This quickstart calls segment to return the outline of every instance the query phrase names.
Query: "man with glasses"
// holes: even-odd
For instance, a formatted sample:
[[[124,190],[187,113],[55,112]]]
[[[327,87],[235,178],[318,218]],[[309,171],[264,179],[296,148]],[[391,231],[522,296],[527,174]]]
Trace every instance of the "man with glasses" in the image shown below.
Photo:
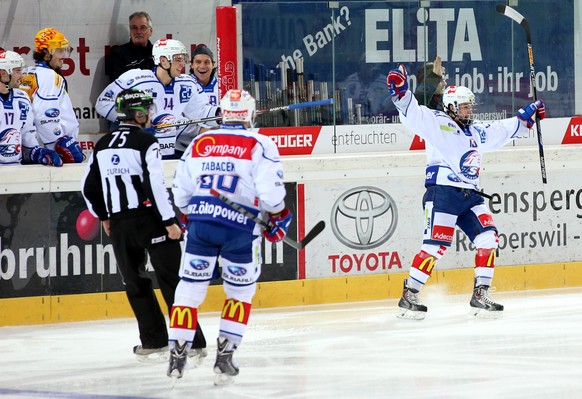
[[[106,72],[109,77],[109,81],[112,82],[125,72],[134,69],[153,69],[155,65],[153,61],[152,54],[153,45],[149,39],[153,32],[152,21],[150,16],[147,12],[139,11],[129,15],[129,22],[130,38],[129,42],[119,46],[113,46],[107,58],[106,67]]]
[[[67,82],[62,74],[61,69],[65,61],[69,57],[71,50],[68,39],[55,28],[44,28],[37,33],[35,39],[35,49],[33,56],[36,65],[25,69],[20,88],[28,94],[31,100],[34,114],[34,122],[39,136],[47,149],[56,151],[61,157],[64,163],[79,163],[83,161],[83,152],[76,139],[79,133],[79,125],[68,92]]]
[[[176,139],[188,125],[154,128],[160,125],[171,125],[186,120],[195,120],[203,118],[216,116],[218,112],[218,107],[209,104],[209,99],[200,86],[192,77],[184,73],[189,58],[185,47],[180,41],[172,39],[160,39],[154,43],[152,51],[155,66],[153,70],[147,70],[133,69],[124,73],[117,79],[106,87],[100,95],[96,104],[96,110],[102,116],[112,122],[116,121],[115,99],[120,92],[125,89],[135,89],[144,91],[152,95],[156,107],[156,111],[152,120],[153,132],[158,139],[163,159],[173,159]],[[205,127],[217,126],[215,122]]]

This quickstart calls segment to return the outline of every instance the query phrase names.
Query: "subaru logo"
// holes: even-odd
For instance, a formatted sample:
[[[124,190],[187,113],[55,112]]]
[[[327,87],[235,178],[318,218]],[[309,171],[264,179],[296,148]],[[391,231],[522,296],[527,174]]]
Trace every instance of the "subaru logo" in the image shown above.
[[[55,118],[59,116],[60,115],[60,111],[58,109],[54,108],[51,108],[45,111],[45,116],[49,117],[50,118]]]
[[[189,263],[192,268],[199,271],[207,269],[209,266],[209,262],[199,259],[191,259]]]
[[[371,249],[379,246],[386,242],[394,233],[397,225],[398,215],[396,204],[390,195],[377,187],[361,186],[345,191],[335,202],[331,211],[331,226],[334,234],[340,242],[350,248],[361,250]]]
[[[114,165],[118,165],[120,163],[120,159],[119,155],[115,154],[114,154],[111,159],[112,164]]]
[[[244,268],[243,267],[230,265],[227,268],[229,272],[230,273],[235,276],[242,276],[246,274],[247,270]]]

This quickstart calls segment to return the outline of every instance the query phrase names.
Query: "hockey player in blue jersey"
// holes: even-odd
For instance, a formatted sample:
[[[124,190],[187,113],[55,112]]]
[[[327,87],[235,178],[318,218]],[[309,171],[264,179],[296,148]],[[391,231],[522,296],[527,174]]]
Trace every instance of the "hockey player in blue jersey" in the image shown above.
[[[482,122],[474,120],[475,108],[475,96],[468,88],[461,86],[448,86],[443,95],[443,111],[436,111],[419,105],[415,97],[408,89],[407,75],[405,66],[401,65],[396,69],[391,70],[387,79],[388,87],[393,101],[399,112],[401,123],[426,141],[427,162],[423,206],[425,218],[422,248],[413,259],[408,278],[404,282],[404,290],[398,305],[400,309],[398,316],[402,318],[424,319],[428,308],[419,301],[418,294],[431,275],[437,262],[451,245],[456,225],[460,228],[477,248],[474,267],[475,278],[473,295],[470,301],[471,314],[480,317],[497,317],[502,315],[503,306],[493,301],[488,294],[494,274],[495,252],[498,247],[498,236],[491,212],[486,205],[479,184],[480,168],[483,154],[496,150],[518,137],[527,136],[537,117],[541,119],[545,118],[545,109],[543,100],[538,100],[519,110],[516,117],[495,121]]]
[[[281,163],[276,145],[270,138],[251,131],[255,115],[255,101],[247,91],[229,90],[221,101],[222,123],[220,128],[202,133],[193,140],[178,163],[172,189],[176,205],[187,215],[189,220],[185,252],[174,304],[170,318],[169,342],[171,354],[167,375],[175,379],[182,377],[189,349],[195,335],[198,308],[205,298],[219,260],[222,266],[222,278],[226,298],[220,320],[215,367],[215,385],[230,383],[240,371],[232,355],[241,343],[248,321],[261,268],[260,244],[262,235],[271,242],[282,241],[286,234],[292,217],[284,202],[286,194]],[[211,188],[218,191],[256,215],[265,215],[273,229],[264,232],[252,220],[232,209],[210,193]]]
[[[27,93],[19,89],[25,64],[23,59],[17,52],[0,50],[0,165],[15,165],[31,163],[55,166],[59,167],[63,165],[63,161],[56,151],[45,148],[39,144],[34,119],[33,107]]]

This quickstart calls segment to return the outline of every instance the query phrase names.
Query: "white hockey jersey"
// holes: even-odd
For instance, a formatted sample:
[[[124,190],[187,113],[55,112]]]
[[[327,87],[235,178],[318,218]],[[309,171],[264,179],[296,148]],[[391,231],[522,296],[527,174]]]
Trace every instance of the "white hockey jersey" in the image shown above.
[[[168,86],[163,85],[155,75],[155,70],[148,70],[134,69],[124,73],[117,79],[106,87],[100,95],[96,104],[96,111],[110,121],[114,121],[118,118],[115,109],[115,99],[122,90],[133,89],[145,91],[152,95],[156,109],[152,124],[173,123],[185,120],[194,120],[216,115],[217,107],[208,104],[208,97],[202,93],[202,88],[189,75],[183,74],[173,79]],[[158,139],[162,155],[166,158],[171,157],[174,153],[176,137],[189,126],[185,126],[157,129],[153,132]]]
[[[75,114],[73,106],[67,91],[66,83],[63,77],[57,73],[47,65],[41,62],[37,62],[35,66],[25,68],[24,75],[22,79],[20,88],[28,93],[32,103],[34,114],[34,122],[41,140],[47,148],[54,150],[54,144],[59,138],[64,136],[77,138],[79,133],[79,123]]]
[[[525,125],[516,117],[495,121],[482,122],[477,120],[462,130],[457,123],[444,112],[432,110],[424,106],[420,106],[411,92],[407,91],[401,99],[395,99],[394,103],[399,111],[401,123],[426,141],[427,166],[425,182],[426,186],[437,184],[479,190],[479,178],[482,159],[484,153],[491,152],[500,148],[515,138],[527,136],[529,131]]]
[[[210,194],[209,189],[214,188],[257,216],[261,211],[279,212],[284,209],[285,191],[282,166],[276,145],[270,138],[248,130],[241,125],[223,125],[220,129],[205,132],[195,138],[187,149],[178,163],[173,182],[174,202],[184,213],[188,213],[190,221],[211,221],[226,226],[251,231],[258,235],[259,229],[254,222],[231,208]]]
[[[28,154],[30,150],[38,145],[31,102],[28,96],[24,91],[17,89],[11,89],[7,95],[0,95],[0,164],[4,165],[11,164],[20,164],[23,158],[24,154]]]
[[[187,148],[193,138],[197,136],[203,126],[198,124],[194,125],[187,125],[182,131],[178,132],[176,142],[176,149],[182,152]],[[208,85],[204,85],[198,81],[197,76],[193,73],[189,75],[200,85],[204,94],[208,95],[208,103],[215,106],[219,106],[219,90],[218,79],[214,75]]]

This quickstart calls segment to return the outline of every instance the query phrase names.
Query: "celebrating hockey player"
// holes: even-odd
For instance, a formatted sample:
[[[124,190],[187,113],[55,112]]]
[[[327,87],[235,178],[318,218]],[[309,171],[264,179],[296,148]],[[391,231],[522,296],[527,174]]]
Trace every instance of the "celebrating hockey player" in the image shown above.
[[[216,385],[231,383],[240,371],[232,355],[241,343],[248,321],[261,268],[260,250],[261,234],[259,226],[212,195],[209,190],[215,189],[254,214],[265,213],[273,229],[261,233],[271,242],[281,241],[286,235],[292,216],[284,204],[285,192],[282,167],[277,147],[271,139],[251,131],[255,115],[255,101],[247,91],[229,90],[220,102],[222,113],[222,128],[202,133],[193,140],[178,164],[172,189],[175,203],[189,218],[187,239],[180,277],[170,318],[170,361],[167,375],[176,379],[182,377],[186,363],[186,355],[197,332],[195,328],[198,308],[205,299],[210,281],[214,278],[218,259],[222,266],[223,285],[226,297],[220,321],[216,360],[214,367]]]
[[[461,86],[448,86],[443,96],[444,112],[431,110],[424,106],[419,106],[417,100],[408,89],[407,75],[405,66],[401,65],[396,69],[391,70],[387,79],[388,86],[392,99],[398,110],[403,124],[426,141],[427,165],[423,206],[425,218],[422,248],[413,259],[408,279],[404,279],[404,290],[398,305],[400,309],[398,316],[402,318],[424,319],[428,308],[419,301],[418,294],[431,275],[437,262],[451,245],[456,225],[460,228],[477,248],[474,267],[474,290],[470,302],[471,314],[480,317],[497,317],[502,314],[503,306],[493,301],[488,294],[494,274],[495,252],[498,246],[497,230],[491,213],[485,204],[479,185],[480,166],[483,154],[498,149],[517,137],[526,136],[537,118],[543,119],[546,115],[543,100],[536,101],[519,110],[517,117],[495,121],[482,122],[474,120],[475,106],[475,96],[468,88]]]
[[[35,66],[26,68],[20,88],[27,92],[32,102],[34,114],[34,122],[40,138],[47,149],[54,150],[61,156],[64,163],[80,163],[84,159],[82,150],[76,139],[79,133],[79,125],[68,92],[67,83],[61,73],[64,60],[68,58],[71,50],[68,39],[60,32],[53,28],[44,28],[37,33],[35,39],[35,50],[33,55]]]
[[[216,70],[214,56],[211,50],[206,45],[198,45],[192,53],[190,75],[201,87],[203,91],[209,98],[209,104],[214,105],[218,104],[219,95],[218,88],[219,90],[218,80],[215,74]],[[196,124],[189,126],[180,132],[176,139],[175,157],[179,159],[194,137],[203,131],[208,129],[200,125]]]
[[[96,104],[96,111],[102,116],[112,122],[116,121],[115,99],[122,90],[131,88],[148,92],[153,96],[157,111],[152,120],[155,134],[159,141],[162,154],[164,159],[173,159],[176,137],[189,126],[170,127],[155,129],[155,125],[169,124],[185,120],[193,120],[217,115],[218,108],[209,104],[209,99],[192,77],[182,73],[188,60],[188,55],[185,47],[180,41],[172,39],[160,39],[154,43],[152,51],[156,67],[152,70],[133,69],[124,73],[117,79],[106,87],[100,95]],[[207,126],[216,126],[215,122]]]
[[[32,163],[58,166],[62,166],[62,161],[60,157],[55,151],[43,148],[39,145],[36,135],[36,129],[34,125],[32,106],[28,95],[23,91],[17,88],[20,84],[23,74],[25,63],[22,57],[17,52],[0,50],[0,165],[10,165],[24,163]]]

